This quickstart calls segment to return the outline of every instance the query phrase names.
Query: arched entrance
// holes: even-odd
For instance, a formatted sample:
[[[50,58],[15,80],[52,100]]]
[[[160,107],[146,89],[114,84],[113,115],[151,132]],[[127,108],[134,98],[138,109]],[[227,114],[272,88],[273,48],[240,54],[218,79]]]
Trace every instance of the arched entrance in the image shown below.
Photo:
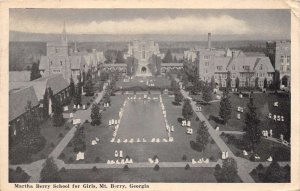
[[[142,73],[146,73],[147,72],[147,68],[146,67],[142,67],[141,70]]]

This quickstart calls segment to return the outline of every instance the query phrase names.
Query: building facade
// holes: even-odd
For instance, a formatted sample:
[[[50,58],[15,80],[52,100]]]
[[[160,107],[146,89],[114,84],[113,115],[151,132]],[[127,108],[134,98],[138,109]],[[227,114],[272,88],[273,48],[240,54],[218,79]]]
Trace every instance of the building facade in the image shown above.
[[[266,44],[267,51],[267,55],[270,59],[272,64],[275,69],[275,70],[279,72],[280,76],[281,85],[285,87],[290,87],[291,64],[291,42],[289,41],[268,41]]]

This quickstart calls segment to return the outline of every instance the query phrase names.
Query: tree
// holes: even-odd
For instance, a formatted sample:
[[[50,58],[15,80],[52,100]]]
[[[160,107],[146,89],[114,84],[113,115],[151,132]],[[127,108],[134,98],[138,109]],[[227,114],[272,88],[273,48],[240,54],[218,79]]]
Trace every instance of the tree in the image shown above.
[[[53,125],[56,126],[62,126],[64,124],[63,111],[61,104],[58,100],[56,100],[58,99],[53,97],[52,100],[53,117]]]
[[[210,85],[207,83],[206,82],[203,88],[203,93],[202,97],[205,102],[208,102],[212,100],[212,96],[213,90],[212,90]]]
[[[204,121],[201,121],[199,125],[199,127],[197,131],[196,141],[197,147],[198,148],[200,152],[204,150],[205,150],[207,144],[209,140],[209,136],[208,129]]]
[[[49,183],[59,182],[61,181],[61,177],[60,177],[58,168],[54,161],[52,157],[50,158],[48,158],[45,163],[42,170],[41,169],[40,178],[40,182]]]
[[[93,84],[91,79],[89,79],[85,82],[84,89],[84,90],[86,94],[84,95],[89,96],[93,96],[94,95]]]
[[[214,76],[212,76],[211,79],[210,85],[212,90],[215,89],[216,85]]]
[[[191,107],[190,100],[188,99],[186,99],[185,98],[183,107],[182,112],[182,116],[183,114],[184,119],[189,120],[190,120],[190,119],[193,115],[192,105]]]
[[[273,84],[272,85],[274,90],[279,90],[280,88],[280,74],[278,70],[275,70],[275,72],[273,78]]]
[[[266,77],[264,80],[264,89],[267,89],[268,87],[268,82]]]
[[[73,78],[71,76],[70,81],[70,97],[73,97],[75,94],[75,86]]]
[[[237,76],[235,80],[236,86],[236,88],[239,89],[239,83],[240,81],[238,77]]]
[[[91,124],[92,126],[96,125],[100,125],[101,123],[101,114],[99,112],[99,108],[97,104],[93,104],[91,112]]]
[[[116,63],[125,63],[124,57],[122,51],[118,50],[116,54]]]
[[[223,93],[222,98],[220,102],[220,108],[219,115],[223,120],[226,125],[228,121],[231,117],[231,105],[229,93],[227,87]]]
[[[31,68],[30,79],[31,81],[37,79],[41,77],[41,75],[39,69],[39,64],[37,63],[33,63]]]
[[[227,73],[226,85],[226,89],[229,91],[230,91],[231,85],[231,80],[232,82],[231,77],[231,73],[229,70]]]
[[[223,160],[222,165],[222,171],[221,169],[222,179],[223,181],[221,182],[235,182],[235,180],[237,176],[237,164],[235,160],[233,159],[235,158],[229,158],[225,160]]]
[[[175,97],[174,98],[175,103],[179,104],[182,100],[183,99],[183,95],[181,94],[180,90],[178,90],[174,92]]]
[[[76,89],[74,98],[73,98],[75,106],[76,105],[81,105],[81,83],[78,83]]]
[[[272,162],[267,169],[264,175],[264,182],[270,182],[274,183],[283,182],[281,181],[283,176],[284,175],[282,175],[280,167],[277,161],[273,160]]]
[[[254,99],[252,95],[250,95],[250,99],[248,105],[247,103],[248,110],[245,115],[245,132],[244,137],[247,142],[248,142],[248,146],[253,150],[255,150],[256,146],[260,141],[261,135],[261,131],[259,126],[260,122],[260,121],[256,113],[256,108],[254,104]]]
[[[164,63],[172,63],[173,61],[172,54],[170,50],[168,50],[166,54],[165,55],[165,56],[162,61]]]
[[[84,126],[80,126],[75,133],[74,137],[73,138],[73,151],[76,153],[80,152],[84,152],[86,150],[85,135],[84,130]]]
[[[258,88],[259,86],[259,78],[257,76],[255,79],[255,88]]]

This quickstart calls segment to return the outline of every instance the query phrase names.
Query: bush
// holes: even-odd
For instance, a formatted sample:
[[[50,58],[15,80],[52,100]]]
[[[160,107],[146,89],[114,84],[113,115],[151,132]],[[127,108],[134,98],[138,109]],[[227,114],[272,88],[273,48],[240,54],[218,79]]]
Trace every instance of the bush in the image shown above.
[[[96,163],[99,163],[100,162],[100,158],[98,157],[96,157],[95,160]]]
[[[61,132],[58,137],[60,138],[64,137],[64,136]]]
[[[255,159],[254,155],[251,155],[249,158],[250,161],[255,161]]]
[[[214,161],[215,159],[215,157],[214,156],[210,156],[209,159],[210,161]]]
[[[55,147],[54,143],[52,141],[50,144],[51,147]]]
[[[73,145],[71,141],[67,144],[67,147],[72,147]]]
[[[260,171],[264,170],[264,166],[260,163],[256,168],[256,170]]]
[[[227,135],[223,132],[219,135],[224,136],[225,136]]]
[[[215,144],[215,141],[212,139],[211,138],[210,144]]]
[[[71,163],[75,162],[74,161],[73,157],[69,157],[69,158],[68,162]]]
[[[186,164],[185,169],[185,170],[189,170],[190,169],[190,165],[188,164]]]
[[[85,123],[89,123],[89,121],[87,120],[85,120]]]
[[[250,172],[252,173],[250,174],[257,175],[257,171],[258,170],[254,169]]]
[[[69,130],[70,128],[67,124],[65,127],[66,130]]]
[[[153,160],[159,159],[158,158],[158,156],[156,154],[153,158]]]
[[[239,151],[237,151],[236,154],[236,156],[239,156],[237,157],[241,156],[241,152]]]
[[[129,171],[129,166],[126,164],[123,169],[125,171]]]
[[[92,169],[93,172],[96,172],[98,170],[96,166],[95,165]]]
[[[16,173],[22,173],[23,169],[22,171],[22,168],[18,166],[17,168],[16,166]]]
[[[196,117],[195,120],[198,121],[199,121],[199,117]]]
[[[158,164],[157,163],[154,167],[155,172],[156,171],[159,171],[160,168]]]
[[[187,160],[187,156],[185,155],[183,155],[182,160],[185,161]]]
[[[67,171],[63,166],[60,171],[62,173],[66,173]]]
[[[90,103],[88,101],[87,106],[90,106]]]
[[[127,159],[128,160],[131,158],[127,155],[126,154],[125,161]]]
[[[65,159],[65,154],[63,153],[61,153],[59,157],[59,158],[64,159]]]

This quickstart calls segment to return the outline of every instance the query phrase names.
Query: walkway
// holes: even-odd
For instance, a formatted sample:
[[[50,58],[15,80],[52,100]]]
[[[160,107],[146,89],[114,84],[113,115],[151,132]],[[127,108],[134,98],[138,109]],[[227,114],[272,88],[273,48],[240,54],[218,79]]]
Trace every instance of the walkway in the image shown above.
[[[224,142],[220,136],[221,132],[214,129],[206,118],[202,113],[203,112],[196,112],[196,103],[195,101],[191,101],[191,105],[194,111],[200,120],[205,122],[208,128],[208,132],[220,149],[222,151],[228,151],[228,156],[234,158],[237,163],[238,170],[238,174],[242,181],[246,183],[253,183],[255,182],[249,173],[260,163],[261,163],[266,166],[267,166],[271,163],[269,162],[252,162],[246,159],[240,157],[236,157],[232,152],[225,142]],[[181,90],[182,95],[186,98],[188,97],[188,92],[187,92],[182,89]],[[279,162],[280,166],[285,166],[286,164],[290,164],[290,162]],[[233,131],[235,132],[230,133],[241,134],[244,132]],[[178,82],[178,79],[175,80]]]

